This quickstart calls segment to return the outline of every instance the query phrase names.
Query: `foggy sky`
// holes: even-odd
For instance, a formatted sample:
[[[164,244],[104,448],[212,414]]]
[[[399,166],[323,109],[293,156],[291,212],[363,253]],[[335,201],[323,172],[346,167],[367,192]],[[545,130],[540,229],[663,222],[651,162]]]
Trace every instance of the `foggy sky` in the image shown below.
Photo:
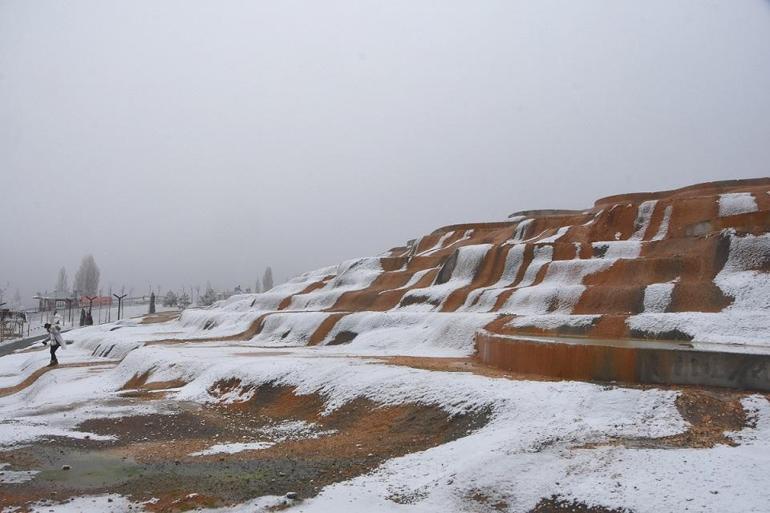
[[[703,181],[768,175],[770,153],[770,4],[765,0],[489,0],[161,1],[0,1],[0,287],[20,288],[26,299],[36,290],[53,289],[58,268],[65,265],[72,279],[81,256],[92,252],[101,268],[103,287],[168,288],[212,282],[215,287],[251,286],[269,263],[278,279],[353,257],[375,254],[449,223],[504,219],[512,211],[535,208],[583,208],[606,194],[671,188]]]

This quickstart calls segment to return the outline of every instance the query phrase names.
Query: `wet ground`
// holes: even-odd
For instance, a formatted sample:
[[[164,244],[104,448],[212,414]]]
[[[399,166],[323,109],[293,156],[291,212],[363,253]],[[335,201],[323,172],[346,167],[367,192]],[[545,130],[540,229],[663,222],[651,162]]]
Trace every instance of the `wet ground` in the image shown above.
[[[487,417],[485,412],[451,418],[440,409],[416,405],[382,407],[365,400],[357,400],[326,416],[321,415],[325,401],[319,395],[297,396],[291,388],[263,386],[256,389],[242,388],[237,381],[217,383],[211,390],[215,394],[243,393],[246,399],[226,406],[211,406],[174,402],[170,413],[87,420],[78,427],[83,431],[116,437],[115,441],[79,440],[68,438],[54,438],[3,453],[3,461],[11,465],[5,470],[38,470],[33,479],[23,483],[3,484],[0,505],[24,507],[35,501],[46,501],[55,504],[77,496],[110,492],[127,496],[136,501],[147,501],[146,508],[155,511],[182,511],[200,506],[215,506],[238,503],[264,495],[283,495],[295,491],[300,499],[314,496],[324,486],[368,472],[387,459],[442,444],[463,436],[483,425]],[[265,448],[240,452],[193,455],[219,444],[263,442]],[[126,400],[163,403],[163,392],[142,388],[125,392]]]

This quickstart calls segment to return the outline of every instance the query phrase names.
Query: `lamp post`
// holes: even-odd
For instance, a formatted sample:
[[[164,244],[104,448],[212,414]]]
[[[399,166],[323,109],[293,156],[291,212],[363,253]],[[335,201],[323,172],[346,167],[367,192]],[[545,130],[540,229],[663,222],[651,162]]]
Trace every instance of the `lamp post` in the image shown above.
[[[0,341],[4,340],[3,339],[4,329],[4,319],[1,323],[0,321]],[[7,303],[5,302],[0,302],[0,307],[1,307]]]
[[[94,300],[98,298],[98,296],[85,296],[85,297],[89,302],[89,308],[87,320],[87,324],[89,325],[93,325],[92,310],[92,304]]]
[[[114,294],[113,295],[118,301],[118,305],[117,320],[120,320],[122,311],[122,300],[128,295],[126,294],[120,295]]]

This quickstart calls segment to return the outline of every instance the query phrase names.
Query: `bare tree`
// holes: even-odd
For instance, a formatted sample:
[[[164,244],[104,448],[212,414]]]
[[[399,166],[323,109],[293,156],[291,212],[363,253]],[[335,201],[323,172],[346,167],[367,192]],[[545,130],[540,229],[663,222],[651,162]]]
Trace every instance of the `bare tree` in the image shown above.
[[[186,309],[191,303],[190,298],[183,288],[183,293],[179,296],[178,301],[178,306],[182,309]]]
[[[178,298],[177,296],[173,291],[169,290],[163,299],[163,306],[168,307],[173,307],[177,306]]]
[[[273,274],[272,270],[270,266],[268,266],[265,271],[262,282],[263,288],[265,292],[273,288]]]
[[[74,287],[78,294],[93,296],[97,293],[99,284],[100,272],[93,256],[89,254],[83,257],[79,268],[75,276],[75,287]]]
[[[65,297],[69,296],[69,289],[68,276],[65,268],[61,267],[58,273],[56,284],[54,288],[54,293],[56,297]]]
[[[217,296],[210,283],[211,282],[207,282],[205,293],[201,297],[199,294],[198,300],[198,304],[202,306],[208,306],[212,304],[217,300]]]

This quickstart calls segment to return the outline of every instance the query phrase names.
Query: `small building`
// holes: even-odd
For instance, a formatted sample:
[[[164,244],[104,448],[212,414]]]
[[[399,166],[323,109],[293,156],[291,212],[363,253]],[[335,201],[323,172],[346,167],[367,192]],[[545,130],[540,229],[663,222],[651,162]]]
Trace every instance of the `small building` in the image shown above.
[[[39,295],[32,298],[38,300],[38,311],[42,312],[52,311],[56,310],[61,311],[78,306],[78,299],[69,297],[45,296]]]

